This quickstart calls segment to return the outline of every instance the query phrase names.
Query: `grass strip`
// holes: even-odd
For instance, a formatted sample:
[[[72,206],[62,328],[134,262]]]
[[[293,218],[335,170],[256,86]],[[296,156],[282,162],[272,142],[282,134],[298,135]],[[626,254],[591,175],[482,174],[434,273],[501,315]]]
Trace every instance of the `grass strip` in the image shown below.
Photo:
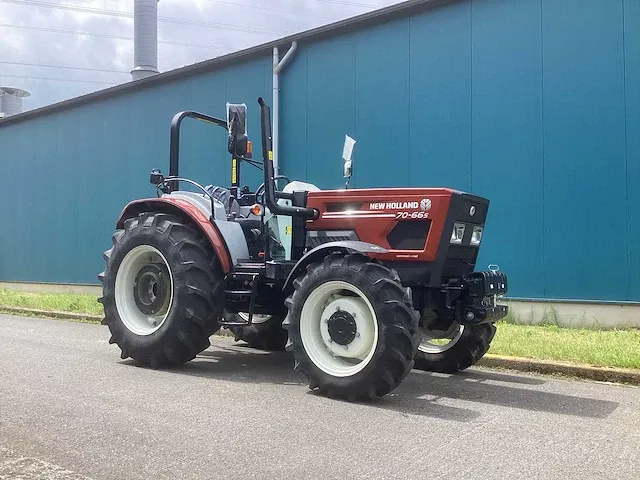
[[[35,293],[25,292],[7,289],[0,289],[0,306],[13,307],[21,307],[30,309],[56,311],[95,315],[102,315],[102,305],[96,301],[98,296],[86,294],[52,293]]]
[[[640,330],[606,330],[563,328],[556,325],[517,325],[509,323],[499,322],[497,326],[497,332],[491,345],[489,353],[497,355],[548,360],[556,360],[600,367],[640,368]]]
[[[640,369],[640,330],[608,330],[565,328],[554,325],[519,325],[508,322],[498,322],[496,335],[488,353],[496,355],[544,360],[554,360],[598,367],[611,367]],[[20,307],[31,310],[66,312],[88,315],[103,315],[102,305],[97,302],[97,296],[85,294],[69,294],[29,293],[4,289],[0,289],[0,311],[8,312],[10,306],[13,314],[23,313],[29,315],[28,311],[19,311]],[[43,313],[37,316],[47,315]]]

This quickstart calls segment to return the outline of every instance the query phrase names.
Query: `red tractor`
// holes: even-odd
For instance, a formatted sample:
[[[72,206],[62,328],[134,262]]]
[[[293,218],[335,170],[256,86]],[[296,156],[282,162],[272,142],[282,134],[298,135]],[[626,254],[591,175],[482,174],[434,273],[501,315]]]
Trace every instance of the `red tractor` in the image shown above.
[[[224,326],[255,347],[273,350],[285,347],[295,355],[295,368],[306,376],[310,387],[326,395],[354,400],[381,397],[396,388],[412,368],[452,373],[473,365],[486,353],[495,332],[494,322],[507,315],[507,307],[496,303],[507,291],[507,276],[496,268],[474,271],[490,201],[480,197],[445,188],[392,188],[319,190],[316,186],[274,175],[269,106],[260,98],[263,162],[251,159],[251,145],[246,136],[246,106],[227,105],[227,121],[190,111],[177,114],[171,123],[170,176],[164,177],[159,170],[152,170],[150,182],[157,187],[158,196],[130,202],[121,213],[113,239],[113,247],[104,254],[106,268],[102,274],[104,319],[112,334],[110,342],[119,345],[122,359],[130,357],[139,365],[156,368],[188,362],[210,345],[208,337]],[[180,123],[190,116],[228,129],[228,149],[232,156],[232,187],[204,186],[178,175]],[[264,183],[253,192],[239,184],[240,166],[244,162],[264,169]],[[345,178],[351,175],[350,153],[345,153]],[[197,192],[178,189],[179,182],[193,185]],[[286,186],[278,191],[278,180],[286,180]]]

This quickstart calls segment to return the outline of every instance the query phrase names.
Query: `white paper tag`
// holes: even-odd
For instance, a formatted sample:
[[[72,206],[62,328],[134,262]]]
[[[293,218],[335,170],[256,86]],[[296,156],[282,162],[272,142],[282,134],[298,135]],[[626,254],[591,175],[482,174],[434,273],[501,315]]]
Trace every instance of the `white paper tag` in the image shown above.
[[[356,140],[352,138],[347,135],[345,135],[345,140],[343,149],[342,158],[346,161],[351,161],[354,146],[356,142]]]

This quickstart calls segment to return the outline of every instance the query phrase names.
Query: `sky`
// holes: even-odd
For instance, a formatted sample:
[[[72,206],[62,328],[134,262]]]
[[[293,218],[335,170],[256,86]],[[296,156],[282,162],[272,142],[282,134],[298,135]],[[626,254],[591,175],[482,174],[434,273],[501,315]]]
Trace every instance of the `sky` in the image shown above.
[[[0,86],[13,86],[28,90],[32,96],[23,100],[23,111],[29,110],[130,81],[130,71],[133,66],[133,0],[0,0]],[[158,6],[158,66],[160,71],[167,71],[269,41],[393,4],[400,0],[160,0]]]

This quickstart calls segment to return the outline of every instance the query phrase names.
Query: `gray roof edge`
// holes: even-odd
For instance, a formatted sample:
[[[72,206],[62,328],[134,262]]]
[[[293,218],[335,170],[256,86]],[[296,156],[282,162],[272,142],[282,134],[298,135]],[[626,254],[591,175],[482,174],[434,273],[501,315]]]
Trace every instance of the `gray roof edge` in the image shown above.
[[[444,5],[457,2],[461,0],[409,0],[396,4],[309,30],[297,33],[275,40],[190,65],[157,74],[146,78],[117,85],[106,89],[100,90],[11,116],[0,120],[0,127],[34,118],[51,114],[59,111],[140,90],[151,86],[170,82],[196,74],[207,73],[243,61],[262,56],[270,55],[273,48],[296,41],[300,43],[314,41],[344,33],[354,29],[387,22],[397,18],[432,9]]]

